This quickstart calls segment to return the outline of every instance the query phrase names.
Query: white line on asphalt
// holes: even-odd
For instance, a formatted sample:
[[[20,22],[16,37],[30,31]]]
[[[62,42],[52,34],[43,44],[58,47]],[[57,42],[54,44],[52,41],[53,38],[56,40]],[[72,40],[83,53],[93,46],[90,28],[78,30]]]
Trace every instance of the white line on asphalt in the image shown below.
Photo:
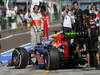
[[[2,55],[9,52],[13,51],[15,49],[11,49],[7,51],[0,54]],[[28,43],[23,45],[19,46],[21,47],[24,47],[32,43]]]
[[[28,45],[31,45],[31,43],[27,43],[27,44],[22,45],[19,47],[24,47]]]
[[[24,34],[29,34],[31,32],[29,31],[30,32],[21,33],[10,35],[6,37],[0,38],[0,41],[3,40],[16,36]]]
[[[2,55],[9,52],[13,51],[15,49],[11,49],[7,51],[0,54]]]

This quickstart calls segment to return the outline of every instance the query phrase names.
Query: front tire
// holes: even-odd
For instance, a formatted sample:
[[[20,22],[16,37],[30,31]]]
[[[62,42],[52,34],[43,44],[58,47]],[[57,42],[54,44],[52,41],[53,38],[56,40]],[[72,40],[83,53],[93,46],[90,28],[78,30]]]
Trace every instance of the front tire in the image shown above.
[[[18,48],[17,48],[13,51],[12,56],[13,65],[14,65],[16,69],[25,68],[27,66],[28,62],[28,54],[26,50],[24,48],[20,47]]]

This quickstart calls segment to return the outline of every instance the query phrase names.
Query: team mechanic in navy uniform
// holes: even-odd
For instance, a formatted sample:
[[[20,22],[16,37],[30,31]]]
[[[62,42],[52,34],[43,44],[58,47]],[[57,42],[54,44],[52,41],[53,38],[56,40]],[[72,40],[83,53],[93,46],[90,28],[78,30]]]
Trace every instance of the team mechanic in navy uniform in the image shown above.
[[[97,46],[98,42],[98,34],[97,30],[96,21],[94,19],[95,14],[94,13],[90,13],[89,16],[88,25],[87,23],[88,35],[87,43],[86,48],[88,49],[86,49],[88,53],[87,54],[87,59],[88,63],[87,68],[91,67],[90,64],[91,66],[90,62],[92,62],[89,60],[93,59],[95,57],[92,58],[91,55],[91,54],[95,53],[96,55],[97,60],[96,58],[97,61],[97,64],[96,63],[94,67],[97,67],[98,65],[99,64],[100,64],[98,57],[98,53],[97,55],[99,49],[98,48],[98,44]],[[96,61],[92,61],[94,63]]]

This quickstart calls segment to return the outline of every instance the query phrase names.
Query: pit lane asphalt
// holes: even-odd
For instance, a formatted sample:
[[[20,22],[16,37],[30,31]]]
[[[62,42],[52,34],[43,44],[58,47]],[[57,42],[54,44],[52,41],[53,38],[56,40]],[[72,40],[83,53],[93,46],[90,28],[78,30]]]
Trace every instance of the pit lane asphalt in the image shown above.
[[[0,70],[0,75],[100,75],[100,70],[94,70],[96,69],[88,70],[83,70],[80,68],[66,69],[52,70],[47,70],[41,69],[43,70],[37,69],[33,66],[31,65],[29,66],[28,66],[24,69],[14,69],[14,67],[8,67],[4,66],[2,67],[1,65]]]

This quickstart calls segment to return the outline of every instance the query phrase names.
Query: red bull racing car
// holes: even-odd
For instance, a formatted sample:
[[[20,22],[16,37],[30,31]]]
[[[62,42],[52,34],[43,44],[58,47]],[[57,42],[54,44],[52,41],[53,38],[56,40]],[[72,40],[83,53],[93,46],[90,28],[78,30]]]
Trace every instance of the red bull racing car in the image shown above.
[[[77,43],[71,43],[70,40],[71,38],[74,39],[77,37],[83,37],[87,34],[84,32],[65,32],[64,35],[61,31],[61,33],[57,33],[53,35],[52,35],[51,39],[47,40],[43,40],[42,42],[37,44],[37,46],[35,46],[35,48],[28,52],[23,48],[20,47],[15,49],[12,54],[12,58],[13,66],[15,66],[15,68],[24,68],[29,64],[34,64],[36,65],[40,68],[48,69],[52,70],[54,69],[58,69],[62,67],[69,67],[78,66],[79,64],[84,65],[87,61],[85,60],[83,56],[86,52],[84,52],[86,51],[82,52],[78,50],[75,49],[77,49],[76,46],[77,48]]]

